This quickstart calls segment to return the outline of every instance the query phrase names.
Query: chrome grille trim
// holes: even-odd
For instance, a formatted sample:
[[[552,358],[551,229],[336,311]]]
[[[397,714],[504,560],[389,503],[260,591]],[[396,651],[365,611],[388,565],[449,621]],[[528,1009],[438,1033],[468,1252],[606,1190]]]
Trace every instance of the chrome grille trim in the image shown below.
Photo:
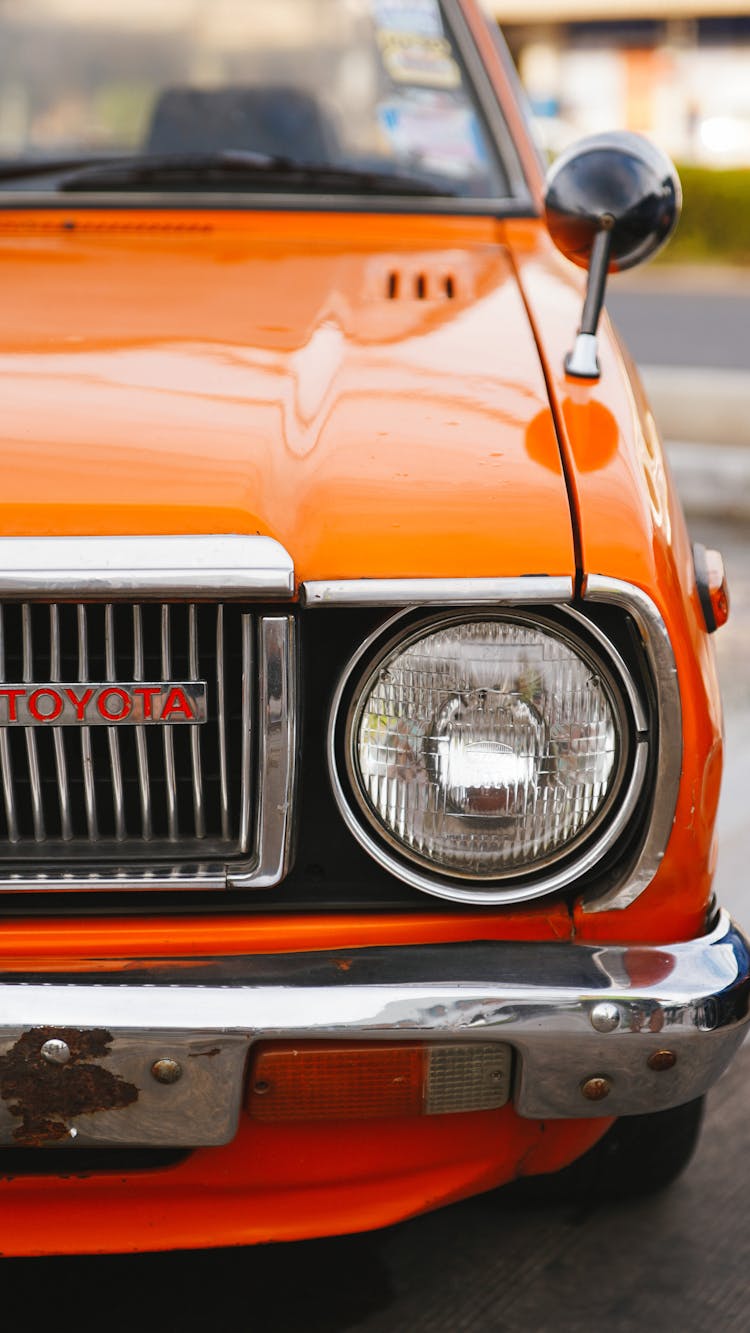
[[[243,663],[242,684],[242,723],[241,732],[243,788],[242,793],[239,847],[246,852],[250,843],[250,793],[249,789],[250,767],[250,750],[252,735],[252,706],[254,658],[252,640],[252,621],[250,615],[242,615],[242,659]]]
[[[163,728],[163,739],[166,779],[166,791],[168,834],[170,841],[176,841],[178,836],[177,795],[174,746],[174,741],[172,727],[168,725]],[[161,666],[163,678],[167,680],[171,679],[172,665],[170,610],[169,604],[163,604],[161,610]]]
[[[228,887],[235,889],[272,887],[282,879],[289,868],[292,836],[292,805],[296,782],[298,714],[295,623],[291,616],[262,617],[260,628],[260,659],[258,665],[258,730],[260,755],[258,769],[258,794],[256,808],[256,835],[257,859],[252,868],[228,868]]]
[[[226,718],[226,704],[224,680],[224,608],[219,606],[217,616],[216,649],[217,681],[217,703],[219,738],[220,786],[222,833],[224,837],[229,837],[229,811]]]
[[[125,826],[124,793],[120,749],[120,740],[117,729],[110,726],[107,730],[111,769],[115,828],[115,838],[121,842],[126,837]],[[108,682],[117,680],[115,657],[115,642],[113,604],[109,603],[105,607],[105,671]]]
[[[0,737],[0,766],[2,770],[3,797],[5,810],[9,842],[13,844],[17,843],[20,837],[15,806],[15,790],[13,778],[13,770],[9,738],[3,728]],[[0,605],[0,682],[5,680],[5,627],[4,608]]]
[[[160,662],[164,675],[213,681],[211,715],[202,726],[152,726],[70,726],[0,729],[0,758],[6,819],[4,859],[0,842],[0,891],[193,890],[270,887],[288,871],[297,727],[293,616],[257,614],[230,604],[183,602],[131,606],[119,599],[98,606],[90,603],[0,606],[0,678],[5,679],[9,660],[30,685],[54,676],[88,685],[96,678],[117,679],[118,674],[149,680],[152,666]],[[27,746],[43,763],[39,792],[39,821],[47,817],[46,837],[37,841],[26,796],[26,814],[19,818],[18,792],[31,792],[39,776],[25,759],[20,769],[13,761]],[[8,624],[15,647],[8,653]],[[10,831],[18,833],[17,843],[10,845]],[[256,725],[267,731],[255,736]]]
[[[70,841],[73,836],[70,805],[67,767],[63,738],[57,729],[53,733],[53,742],[55,753],[55,761],[58,783],[58,795],[62,835],[63,841]],[[59,608],[55,605],[50,605],[50,680],[54,682],[61,680],[60,634],[59,627]]]
[[[202,534],[189,536],[97,537],[0,537],[0,598],[52,602],[56,600],[104,601],[181,599],[188,600],[289,600],[294,594],[294,569],[290,556],[279,543],[270,537]]]
[[[38,760],[36,733],[33,728],[25,728],[25,741],[27,750],[34,832],[34,837],[37,842],[43,842],[45,838],[45,824],[42,803],[41,784]],[[30,606],[26,602],[22,607],[22,653],[23,657],[22,676],[24,683],[33,682],[33,644]]]
[[[135,734],[141,814],[141,829],[143,840],[147,842],[151,840],[152,834],[150,785],[145,728],[138,725]],[[133,607],[133,681],[144,680],[144,658],[142,612],[140,605],[136,604]]]
[[[93,759],[90,731],[89,727],[81,727],[81,744],[85,801],[89,838],[92,843],[98,840],[98,834]],[[77,606],[79,682],[85,682],[88,678],[88,655],[86,609],[84,605]]]
[[[200,738],[196,728],[191,728],[190,738],[193,787],[193,799],[195,834],[198,839],[205,838],[205,823],[203,798],[201,752],[200,748]],[[196,606],[193,602],[189,607],[189,678],[196,681],[199,679],[199,654]]]

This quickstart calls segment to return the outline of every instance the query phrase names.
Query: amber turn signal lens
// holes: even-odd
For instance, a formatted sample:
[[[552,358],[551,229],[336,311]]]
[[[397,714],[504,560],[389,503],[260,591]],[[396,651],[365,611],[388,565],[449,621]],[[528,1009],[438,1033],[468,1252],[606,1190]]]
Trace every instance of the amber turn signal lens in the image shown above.
[[[710,634],[725,624],[729,615],[729,593],[722,555],[717,550],[707,549],[699,543],[694,543],[693,550],[697,589],[707,630]]]
[[[422,1112],[425,1057],[425,1048],[413,1044],[385,1045],[370,1043],[365,1046],[348,1043],[328,1044],[310,1043],[303,1046],[284,1045],[261,1050],[255,1060],[250,1083],[249,1109],[253,1118],[265,1121],[343,1119],[415,1116]]]
[[[706,549],[706,560],[708,575],[708,591],[716,627],[719,628],[725,624],[728,618],[730,608],[728,587],[723,560],[719,551],[712,549]]]
[[[258,1047],[252,1064],[247,1103],[251,1118],[263,1121],[301,1121],[406,1117],[493,1108],[503,1105],[510,1095],[510,1048],[501,1043],[424,1045],[413,1043],[310,1042],[302,1044],[282,1043]]]

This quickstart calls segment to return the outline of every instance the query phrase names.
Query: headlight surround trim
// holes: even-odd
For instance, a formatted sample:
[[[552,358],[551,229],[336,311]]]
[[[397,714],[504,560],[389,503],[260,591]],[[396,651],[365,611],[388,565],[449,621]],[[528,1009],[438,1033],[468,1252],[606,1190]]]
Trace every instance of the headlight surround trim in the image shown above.
[[[589,872],[609,851],[629,824],[644,784],[649,764],[648,722],[638,688],[622,658],[610,640],[575,607],[540,608],[503,606],[458,606],[425,615],[415,605],[398,612],[367,637],[344,668],[331,704],[327,741],[329,773],[336,802],[347,827],[361,845],[383,868],[415,889],[452,901],[479,904],[519,903],[555,892]],[[358,776],[355,756],[358,724],[372,682],[387,658],[442,628],[464,623],[480,624],[489,621],[517,624],[559,640],[607,681],[606,695],[612,709],[621,752],[610,790],[596,816],[553,857],[481,877],[452,869],[414,854],[391,833],[370,804]]]

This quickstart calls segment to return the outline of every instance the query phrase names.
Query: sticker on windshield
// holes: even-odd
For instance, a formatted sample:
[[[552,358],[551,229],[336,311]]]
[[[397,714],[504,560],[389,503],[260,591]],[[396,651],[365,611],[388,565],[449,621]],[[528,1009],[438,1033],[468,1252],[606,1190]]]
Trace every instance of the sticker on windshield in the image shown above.
[[[407,33],[414,36],[431,37],[442,37],[443,31],[440,9],[437,0],[371,0],[371,11],[377,28],[391,32]]]
[[[452,56],[450,44],[443,38],[428,38],[400,32],[382,31],[377,34],[384,66],[392,82],[442,89],[455,89],[461,86],[461,76],[459,68]]]
[[[486,173],[487,157],[476,117],[470,109],[453,104],[438,106],[432,98],[418,103],[394,99],[380,105],[377,110],[379,123],[397,157],[425,170],[456,178],[463,178]]]

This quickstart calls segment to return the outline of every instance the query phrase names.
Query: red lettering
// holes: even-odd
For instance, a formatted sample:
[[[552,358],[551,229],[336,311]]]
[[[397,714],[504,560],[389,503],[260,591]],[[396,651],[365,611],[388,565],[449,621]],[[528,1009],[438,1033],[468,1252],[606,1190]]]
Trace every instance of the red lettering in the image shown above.
[[[26,689],[18,688],[2,688],[0,691],[0,697],[4,697],[8,699],[8,718],[12,723],[17,721],[17,713],[16,700],[20,697],[24,697],[27,693]]]
[[[153,717],[153,705],[152,703],[154,696],[158,696],[161,692],[159,686],[147,686],[143,687],[134,687],[132,692],[134,696],[142,696],[143,700],[143,713],[144,719],[149,719]]]
[[[58,718],[63,710],[63,699],[57,691],[45,688],[34,690],[29,699],[28,705],[30,713],[38,722],[49,722]],[[41,712],[40,701],[44,696],[52,700],[52,709],[48,712]]]
[[[98,711],[106,720],[114,722],[121,721],[129,715],[132,709],[132,704],[127,692],[115,686],[102,691],[97,700]],[[108,708],[107,701],[112,697],[119,699],[121,706],[120,712],[114,713]]]
[[[194,721],[195,715],[182,688],[175,686],[170,691],[161,714],[160,722],[166,722],[173,712],[180,712],[187,721]]]
[[[66,688],[64,692],[68,699],[73,705],[75,709],[78,721],[83,721],[86,707],[94,695],[94,690],[91,688],[84,690],[82,696],[78,697],[73,689]]]

